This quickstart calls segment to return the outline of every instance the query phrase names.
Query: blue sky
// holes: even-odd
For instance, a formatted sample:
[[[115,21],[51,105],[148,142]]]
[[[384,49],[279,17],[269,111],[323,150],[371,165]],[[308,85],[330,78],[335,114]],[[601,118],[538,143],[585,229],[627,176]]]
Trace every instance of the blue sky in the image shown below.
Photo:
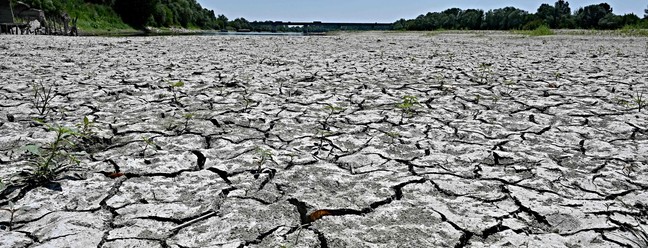
[[[296,21],[320,21],[361,22],[393,22],[401,18],[411,19],[423,13],[441,11],[452,7],[484,9],[484,10],[512,6],[533,12],[543,3],[553,4],[555,0],[546,1],[538,0],[456,0],[452,1],[432,0],[306,0],[217,0],[197,0],[203,7],[214,10],[218,14],[224,14],[231,19],[243,17],[251,21],[255,20]],[[583,0],[570,0],[570,6],[573,11],[583,6],[605,2],[611,5],[615,14],[634,13],[643,18],[643,10],[648,6],[648,1],[638,0],[601,0],[597,1]]]

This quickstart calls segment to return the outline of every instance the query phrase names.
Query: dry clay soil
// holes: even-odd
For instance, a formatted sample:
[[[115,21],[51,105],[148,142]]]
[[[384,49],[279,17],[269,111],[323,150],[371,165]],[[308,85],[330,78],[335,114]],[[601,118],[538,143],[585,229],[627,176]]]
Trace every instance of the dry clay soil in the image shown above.
[[[635,100],[648,97],[648,42],[647,38],[579,36],[524,37],[502,33],[471,33],[428,35],[421,33],[360,33],[321,37],[196,36],[172,37],[92,37],[0,36],[0,177],[6,186],[0,195],[0,247],[10,247],[530,247],[639,247],[648,228],[648,112]],[[31,143],[45,148],[57,135],[32,118],[43,118],[47,124],[74,127],[87,116],[91,123],[88,137],[76,139],[77,146],[65,148],[81,160],[49,183],[33,184],[23,171],[30,169],[35,158],[21,148]],[[43,116],[34,108],[33,85],[43,85],[55,94]]]

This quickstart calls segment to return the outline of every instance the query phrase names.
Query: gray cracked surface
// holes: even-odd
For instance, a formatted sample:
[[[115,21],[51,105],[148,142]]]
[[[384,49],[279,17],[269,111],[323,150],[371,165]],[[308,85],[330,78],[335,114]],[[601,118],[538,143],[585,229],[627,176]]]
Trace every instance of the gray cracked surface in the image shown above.
[[[481,247],[485,246],[580,247],[638,246],[634,230],[648,229],[648,138],[648,114],[631,103],[638,92],[647,92],[648,38],[569,36],[529,38],[498,33],[425,36],[418,33],[363,33],[324,37],[135,37],[131,38],[0,36],[2,64],[0,74],[0,179],[11,184],[27,165],[21,145],[51,141],[53,134],[30,120],[39,114],[32,108],[30,82],[41,82],[57,91],[47,121],[70,126],[87,116],[93,120],[96,137],[79,156],[82,165],[59,176],[59,190],[21,185],[4,190],[0,196],[0,208],[7,208],[10,200],[18,207],[12,223],[10,211],[0,211],[0,247],[280,247]],[[404,96],[416,96],[420,102],[409,115],[396,106]],[[160,149],[144,149],[143,137],[150,137]],[[178,80],[187,83],[174,93],[168,85]],[[264,160],[259,148],[273,154]]]

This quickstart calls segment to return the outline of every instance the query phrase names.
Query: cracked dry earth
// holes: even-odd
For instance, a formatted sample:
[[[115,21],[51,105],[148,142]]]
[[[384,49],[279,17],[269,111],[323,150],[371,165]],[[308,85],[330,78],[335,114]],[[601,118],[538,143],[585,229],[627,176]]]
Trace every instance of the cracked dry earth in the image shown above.
[[[642,247],[648,218],[648,115],[633,102],[640,92],[647,92],[648,38],[565,36],[531,38],[500,33],[425,35],[421,33],[360,33],[323,37],[244,37],[210,36],[101,38],[97,37],[0,36],[0,134],[0,177],[8,186],[0,195],[0,207],[6,210],[13,201],[15,212],[0,210],[0,247],[7,247],[533,247]],[[59,175],[53,183],[41,185],[20,185],[19,172],[28,168],[30,158],[21,146],[52,142],[55,134],[31,119],[40,116],[33,107],[31,83],[40,83],[56,92],[45,122],[72,127],[86,116],[92,121],[93,140],[74,153],[82,163]],[[407,108],[401,105],[404,96],[414,96],[419,103]],[[183,81],[185,86],[171,87],[170,83]]]

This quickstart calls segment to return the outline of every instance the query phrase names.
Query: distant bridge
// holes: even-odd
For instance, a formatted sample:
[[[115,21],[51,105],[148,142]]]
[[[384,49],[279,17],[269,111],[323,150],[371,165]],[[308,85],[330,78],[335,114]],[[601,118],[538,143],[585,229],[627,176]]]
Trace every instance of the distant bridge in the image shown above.
[[[337,29],[341,29],[343,27],[368,27],[372,29],[389,30],[393,29],[393,23],[358,23],[336,22],[323,22],[319,21],[307,22],[295,22],[273,21],[265,21],[261,22],[254,22],[250,25],[264,26],[271,25],[272,27],[272,31],[276,32],[278,26],[303,26],[304,32],[307,33],[309,26],[330,27]]]

